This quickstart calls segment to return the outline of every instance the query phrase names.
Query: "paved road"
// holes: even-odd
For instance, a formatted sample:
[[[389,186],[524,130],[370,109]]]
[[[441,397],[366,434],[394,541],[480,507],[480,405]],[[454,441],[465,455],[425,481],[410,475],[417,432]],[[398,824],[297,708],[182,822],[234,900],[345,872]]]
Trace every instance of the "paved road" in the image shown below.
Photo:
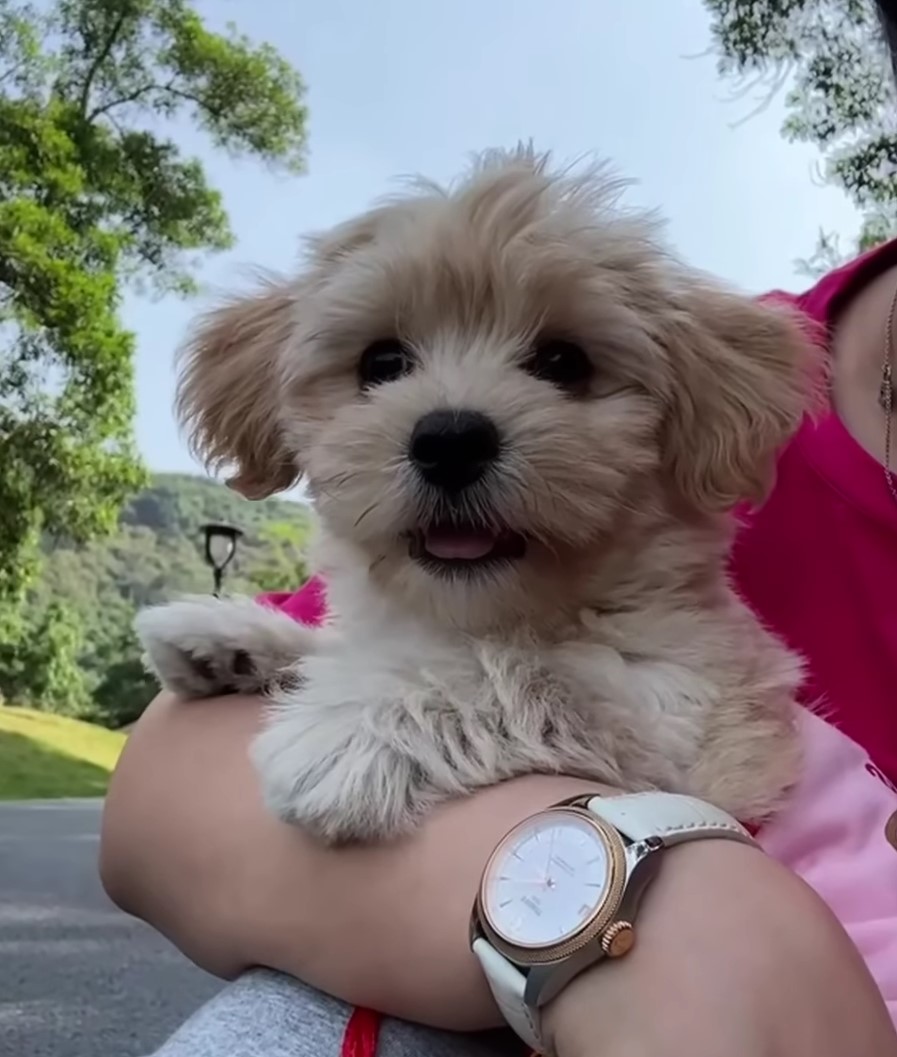
[[[48,801],[40,803],[0,803],[0,1057],[138,1057],[150,1051],[218,986],[215,980],[195,968],[149,929],[124,916],[107,900],[95,876],[100,806],[97,801]]]

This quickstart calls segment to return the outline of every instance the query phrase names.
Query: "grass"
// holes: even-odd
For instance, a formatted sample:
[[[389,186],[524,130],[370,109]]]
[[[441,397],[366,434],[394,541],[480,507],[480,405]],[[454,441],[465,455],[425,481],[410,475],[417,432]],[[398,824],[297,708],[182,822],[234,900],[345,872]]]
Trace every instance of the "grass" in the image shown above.
[[[109,779],[125,741],[124,734],[66,717],[25,709],[0,706],[0,800],[103,796]]]

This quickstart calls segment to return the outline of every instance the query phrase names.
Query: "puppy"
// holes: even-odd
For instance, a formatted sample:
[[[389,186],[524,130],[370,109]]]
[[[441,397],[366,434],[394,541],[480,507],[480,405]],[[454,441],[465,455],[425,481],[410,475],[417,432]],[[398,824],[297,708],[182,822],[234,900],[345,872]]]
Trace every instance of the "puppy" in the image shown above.
[[[150,665],[166,688],[189,697],[269,689],[271,705],[253,752],[269,807],[329,842],[385,840],[406,833],[435,803],[525,772],[562,772],[633,790],[656,788],[700,796],[750,822],[772,814],[799,769],[794,700],[801,664],[756,621],[727,584],[726,559],[736,504],[765,495],[778,450],[799,423],[808,406],[808,344],[799,324],[785,313],[728,291],[673,259],[660,244],[653,219],[617,208],[619,186],[601,171],[551,173],[546,157],[521,149],[485,154],[453,189],[425,183],[309,243],[307,265],[297,278],[274,280],[210,313],[199,325],[183,354],[178,405],[196,448],[212,467],[234,465],[233,488],[260,499],[305,479],[320,520],[315,569],[327,583],[330,621],[316,631],[246,599],[190,598],[141,613],[137,625]]]

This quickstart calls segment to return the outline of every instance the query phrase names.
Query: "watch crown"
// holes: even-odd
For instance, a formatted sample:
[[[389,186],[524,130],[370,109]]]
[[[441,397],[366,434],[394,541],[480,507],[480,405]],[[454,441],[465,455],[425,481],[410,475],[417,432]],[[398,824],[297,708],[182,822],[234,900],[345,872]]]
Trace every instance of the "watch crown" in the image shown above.
[[[614,958],[627,954],[633,947],[635,940],[635,934],[632,924],[626,921],[616,921],[603,934],[601,940],[601,948],[607,957]]]

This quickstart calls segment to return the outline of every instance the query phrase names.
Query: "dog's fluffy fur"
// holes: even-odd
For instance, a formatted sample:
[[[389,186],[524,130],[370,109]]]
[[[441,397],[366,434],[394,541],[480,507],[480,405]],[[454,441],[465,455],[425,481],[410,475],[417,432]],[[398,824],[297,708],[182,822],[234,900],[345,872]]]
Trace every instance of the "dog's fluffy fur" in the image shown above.
[[[732,293],[674,260],[659,244],[653,220],[618,209],[616,184],[601,172],[551,174],[546,159],[524,148],[486,154],[454,189],[424,184],[310,243],[308,265],[298,278],[274,280],[206,316],[185,351],[178,406],[198,449],[213,466],[235,465],[233,486],[254,499],[285,489],[304,476],[320,517],[317,569],[327,581],[331,619],[316,631],[245,600],[189,599],[142,613],[138,626],[151,664],[165,685],[188,696],[273,687],[269,719],[253,750],[267,800],[275,811],[331,841],[387,838],[408,830],[434,803],[524,772],[563,772],[635,790],[654,787],[695,794],[750,820],[773,812],[800,764],[792,722],[800,662],[762,628],[730,589],[725,571],[733,508],[741,498],[762,498],[774,472],[775,454],[808,409],[807,342],[798,323],[781,311]],[[498,427],[501,454],[480,481],[453,497],[424,482],[409,458],[409,437],[422,415],[445,408],[480,411]],[[452,571],[417,561],[408,540],[446,519],[522,536],[527,548],[519,560]],[[548,339],[575,342],[594,367],[584,387],[573,393],[531,373],[532,349]],[[359,358],[367,345],[397,338],[414,358],[407,374],[367,390],[359,385]]]

